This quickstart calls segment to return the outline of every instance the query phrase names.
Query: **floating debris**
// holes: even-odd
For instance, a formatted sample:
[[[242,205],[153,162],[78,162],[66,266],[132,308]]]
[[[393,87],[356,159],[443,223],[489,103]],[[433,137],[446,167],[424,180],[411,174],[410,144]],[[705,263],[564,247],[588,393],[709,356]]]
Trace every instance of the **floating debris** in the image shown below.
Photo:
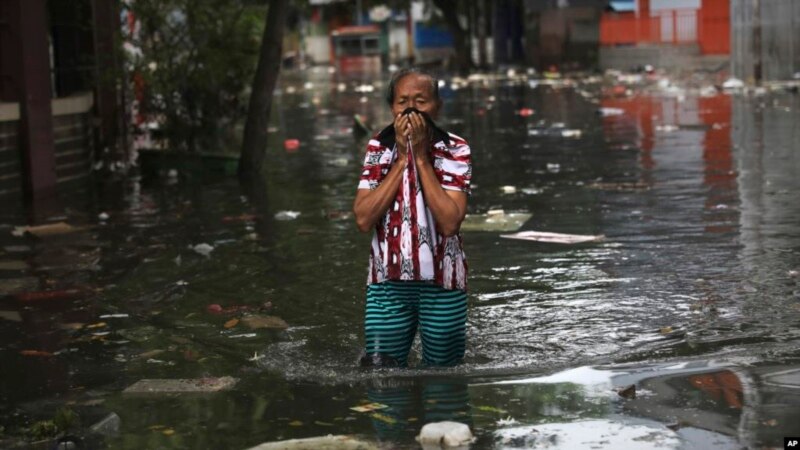
[[[0,310],[0,319],[2,319],[17,322],[21,322],[22,320],[21,316],[18,311],[4,311]]]
[[[352,407],[350,409],[354,411],[363,413],[364,412],[369,412],[386,408],[388,408],[388,405],[383,404],[375,402],[369,403]]]
[[[275,214],[275,219],[280,220],[293,220],[297,218],[301,213],[297,211],[292,211],[286,210],[288,211],[281,211]]]
[[[519,422],[510,416],[508,416],[508,417],[504,419],[502,418],[496,421],[496,425],[501,426],[506,426],[519,424],[521,422]]]
[[[100,319],[119,318],[128,318],[130,314],[120,313],[118,314],[106,314],[99,316]]]
[[[0,270],[11,271],[15,271],[26,270],[28,269],[28,265],[25,261],[13,260],[11,261],[0,261]]]
[[[13,297],[20,302],[38,302],[43,301],[70,300],[84,296],[88,293],[81,289],[61,289],[61,290],[27,292],[16,293]]]
[[[515,186],[501,186],[500,190],[504,193],[507,194],[513,194],[517,192],[517,190]]]
[[[20,354],[24,356],[45,357],[51,357],[55,355],[52,352],[39,350],[22,350],[21,349]]]
[[[94,424],[89,428],[91,432],[105,436],[116,436],[119,432],[121,424],[121,418],[116,413],[112,412]]]
[[[201,243],[191,247],[192,250],[201,255],[207,257],[209,257],[211,252],[214,250],[214,247],[206,243]]]
[[[744,88],[745,84],[742,80],[732,77],[723,82],[722,87],[725,90],[739,90]]]
[[[532,217],[532,214],[523,212],[515,213],[507,213],[500,209],[498,210],[489,210],[486,214],[472,215],[468,214],[465,218],[461,225],[461,231],[488,231],[503,232],[516,231],[526,222]]]
[[[521,108],[516,112],[518,116],[524,117],[528,117],[534,114],[534,110],[530,108]]]
[[[500,237],[511,239],[516,239],[533,241],[550,243],[571,244],[590,242],[595,242],[603,240],[606,236],[602,235],[579,235],[533,231],[524,231],[513,234],[501,235]]]
[[[123,394],[176,393],[192,393],[215,392],[231,389],[239,380],[229,376],[221,377],[210,377],[194,379],[143,379],[138,381],[124,390]]]
[[[281,318],[276,316],[247,315],[241,318],[242,323],[251,329],[260,329],[264,328],[281,329],[286,329],[289,327],[287,322]]]
[[[440,422],[435,422],[424,425],[416,439],[423,447],[433,445],[440,447],[454,447],[465,446],[471,443],[475,440],[468,426],[462,423],[449,421],[444,421]]]
[[[284,147],[287,152],[291,152],[296,151],[299,147],[301,142],[297,139],[286,139],[284,142]]]
[[[377,446],[371,443],[357,439],[353,437],[345,435],[326,435],[328,436],[288,440],[263,443],[247,450],[302,450],[313,449],[336,450],[378,450]]]

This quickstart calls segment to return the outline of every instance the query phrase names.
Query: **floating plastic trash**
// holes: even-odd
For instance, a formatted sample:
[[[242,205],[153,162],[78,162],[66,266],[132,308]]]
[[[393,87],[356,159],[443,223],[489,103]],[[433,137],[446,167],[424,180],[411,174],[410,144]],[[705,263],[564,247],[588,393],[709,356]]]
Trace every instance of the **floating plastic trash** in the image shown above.
[[[742,89],[746,86],[742,80],[732,77],[722,83],[722,88],[726,90],[735,90]]]
[[[597,110],[598,114],[604,117],[613,116],[623,115],[624,114],[624,110],[620,108],[608,107],[602,107]]]
[[[513,194],[517,192],[517,190],[515,186],[509,186],[501,186],[500,190],[504,193],[507,194]]]
[[[351,407],[350,409],[357,412],[369,412],[381,409],[388,408],[388,405],[383,404],[379,403],[370,403]]]
[[[39,237],[71,233],[81,230],[82,228],[72,226],[64,222],[55,223],[33,226],[15,227],[12,231],[12,235],[19,237],[27,233]]]
[[[196,245],[192,247],[192,250],[201,255],[204,256],[208,257],[210,254],[214,249],[214,247],[206,243],[202,243]]]
[[[517,111],[518,115],[522,117],[528,117],[534,114],[534,110],[530,108],[522,108]]]
[[[473,442],[474,438],[468,426],[458,422],[445,421],[439,422],[428,423],[421,429],[420,433],[416,438],[418,442],[422,445],[423,449],[433,449],[464,446]]]
[[[21,322],[22,318],[18,311],[4,311],[0,310],[0,319],[12,321],[17,322]]]
[[[552,243],[571,244],[600,241],[606,238],[604,235],[577,235],[546,232],[532,231],[524,231],[513,234],[501,235],[504,238],[525,240]]]
[[[293,220],[297,218],[301,213],[296,211],[292,211],[286,210],[288,211],[281,211],[275,214],[275,219],[280,220]]]
[[[298,139],[286,139],[284,143],[284,146],[285,150],[290,152],[298,149],[300,145],[300,143]]]

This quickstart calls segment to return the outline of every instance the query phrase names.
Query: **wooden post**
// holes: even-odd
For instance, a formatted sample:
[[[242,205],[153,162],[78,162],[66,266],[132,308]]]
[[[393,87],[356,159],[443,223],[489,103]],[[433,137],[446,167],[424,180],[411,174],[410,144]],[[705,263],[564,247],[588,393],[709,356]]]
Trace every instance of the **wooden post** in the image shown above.
[[[8,4],[11,10],[9,28],[15,53],[12,59],[15,63],[16,69],[12,76],[17,93],[20,106],[20,145],[22,152],[26,195],[31,198],[36,198],[50,195],[55,192],[56,178],[52,111],[51,76],[48,39],[49,33],[46,0],[11,0]]]

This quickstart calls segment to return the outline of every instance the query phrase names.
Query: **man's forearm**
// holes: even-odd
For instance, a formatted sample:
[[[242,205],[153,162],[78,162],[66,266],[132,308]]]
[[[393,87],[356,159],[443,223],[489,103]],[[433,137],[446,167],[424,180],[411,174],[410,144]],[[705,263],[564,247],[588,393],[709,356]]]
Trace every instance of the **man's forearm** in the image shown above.
[[[362,189],[358,191],[354,202],[353,209],[358,229],[363,232],[370,231],[385,213],[391,205],[395,198],[401,182],[406,163],[406,158],[402,157],[397,159],[387,175],[381,183],[375,190],[369,191]]]

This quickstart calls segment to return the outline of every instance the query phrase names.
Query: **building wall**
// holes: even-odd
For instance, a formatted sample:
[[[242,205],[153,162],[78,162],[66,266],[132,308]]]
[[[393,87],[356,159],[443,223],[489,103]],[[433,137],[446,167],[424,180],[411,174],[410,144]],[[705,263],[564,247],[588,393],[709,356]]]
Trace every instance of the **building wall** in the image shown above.
[[[2,115],[0,115],[0,198],[12,195],[20,196],[22,191],[22,182],[21,178],[22,170],[17,130],[19,126],[19,119],[2,121]],[[5,105],[0,104],[0,108],[4,108]]]
[[[91,174],[94,150],[92,134],[92,108],[95,100],[90,92],[52,100],[55,165],[57,186],[62,187],[84,180]],[[19,107],[17,103],[0,103],[0,197],[21,196],[23,191],[23,171],[19,130]]]
[[[756,78],[755,71],[760,59],[762,80],[782,80],[791,79],[794,74],[800,71],[800,3],[796,0],[771,0],[759,2],[760,10],[755,10],[755,3],[750,0],[731,0],[732,41],[731,46],[731,70],[734,76],[749,82],[754,82]]]

